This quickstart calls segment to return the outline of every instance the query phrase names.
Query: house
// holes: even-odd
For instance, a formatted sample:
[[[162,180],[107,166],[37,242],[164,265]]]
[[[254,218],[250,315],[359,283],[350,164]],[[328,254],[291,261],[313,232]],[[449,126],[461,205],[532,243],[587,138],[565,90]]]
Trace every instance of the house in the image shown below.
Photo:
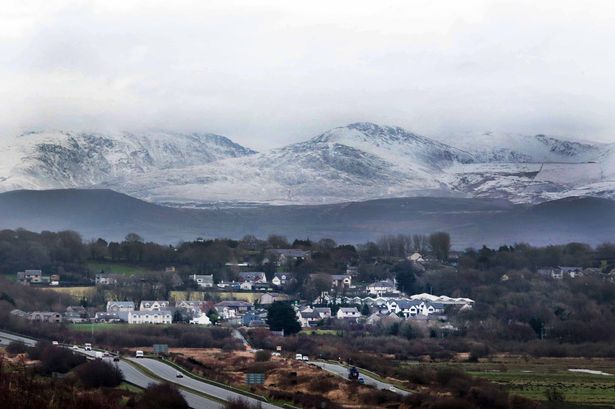
[[[220,317],[224,319],[229,319],[236,318],[253,309],[253,304],[243,301],[233,300],[229,300],[218,303],[214,306]]]
[[[285,294],[277,293],[266,293],[261,296],[260,300],[260,304],[267,305],[271,304],[276,301],[287,301],[289,300],[289,296]]]
[[[239,289],[241,290],[248,291],[252,291],[253,287],[253,283],[249,281],[245,281],[239,284]]]
[[[36,311],[29,314],[30,320],[35,322],[54,323],[61,323],[63,320],[62,314],[55,312],[42,312]]]
[[[11,316],[12,315],[21,318],[30,319],[30,314],[21,310],[18,309],[14,309],[10,311]]]
[[[356,307],[340,307],[336,315],[336,318],[341,319],[355,319],[355,320],[361,317],[361,313],[358,311]]]
[[[83,306],[68,306],[64,315],[64,321],[75,323],[80,323],[88,321],[89,317],[86,310]]]
[[[240,272],[239,275],[239,281],[242,282],[261,283],[265,283],[268,281],[264,272]]]
[[[42,270],[25,270],[25,271],[17,273],[17,282],[24,285],[34,284],[38,284],[42,283]]]
[[[386,294],[398,294],[401,292],[397,288],[395,280],[383,280],[371,284],[366,287],[367,292],[372,295],[379,296]]]
[[[140,304],[139,310],[142,311],[157,311],[166,310],[168,309],[170,304],[169,301],[163,300],[154,300],[156,301],[143,300]]]
[[[267,283],[253,283],[252,286],[252,291],[264,292],[268,292],[273,290],[273,286],[271,284]]]
[[[118,313],[98,312],[95,315],[94,320],[95,322],[116,323],[122,321]]]
[[[190,320],[189,321],[190,324],[203,325],[211,325],[211,322],[209,318],[205,313],[201,313],[200,315],[196,316]]]
[[[262,310],[260,311],[250,311],[244,314],[241,318],[241,325],[251,327],[262,327],[267,326],[265,321],[267,316],[266,310]]]
[[[117,284],[117,280],[114,276],[107,274],[96,274],[95,277],[95,285],[115,285]]]
[[[346,274],[344,275],[331,275],[332,284],[332,288],[348,288],[351,286],[352,280],[352,276]]]
[[[417,252],[415,252],[406,258],[409,259],[407,260],[414,262],[421,263],[425,261],[421,254]]]
[[[175,273],[176,271],[176,267],[174,266],[168,266],[166,267],[165,268],[165,273]]]
[[[280,266],[290,261],[305,260],[310,258],[311,252],[309,251],[298,249],[271,249],[267,251],[271,255],[275,256],[278,260],[277,265]]]
[[[212,288],[214,285],[213,273],[212,275],[202,275],[192,274],[191,279],[197,283],[200,288]]]
[[[128,312],[128,320],[127,320],[129,324],[172,324],[172,313],[168,310],[146,310],[144,311],[132,311]]]
[[[297,318],[300,323],[302,327],[312,327],[324,319],[331,318],[331,309],[327,307],[315,308],[308,306],[301,309],[297,312]]]
[[[402,320],[397,314],[390,312],[375,312],[368,317],[365,322],[368,325],[374,325],[379,324],[386,325],[401,321]]]
[[[192,316],[196,316],[200,315],[203,311],[204,303],[203,301],[180,301],[175,304],[176,309],[185,311]]]
[[[109,313],[130,312],[135,310],[135,306],[134,302],[130,301],[108,301],[107,303],[106,310]]]
[[[583,276],[583,269],[584,268],[580,267],[560,266],[559,268],[562,274],[562,276],[567,276],[571,278],[575,278]]]
[[[271,284],[277,287],[281,287],[284,286],[290,282],[293,278],[292,274],[288,273],[276,273],[272,279]]]

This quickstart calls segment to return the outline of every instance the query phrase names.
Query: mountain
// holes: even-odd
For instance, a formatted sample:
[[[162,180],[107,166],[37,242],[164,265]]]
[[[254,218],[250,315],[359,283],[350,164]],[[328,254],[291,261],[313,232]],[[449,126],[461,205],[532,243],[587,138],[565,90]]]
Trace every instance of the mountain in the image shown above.
[[[329,237],[344,243],[360,243],[389,234],[429,233],[440,230],[450,232],[456,248],[487,245],[494,246],[519,242],[541,245],[579,241],[595,244],[612,239],[615,234],[615,202],[607,199],[589,198],[567,198],[531,206],[514,204],[501,200],[466,198],[432,198],[426,197],[391,199],[309,206],[263,206],[247,208],[191,209],[167,207],[145,202],[114,191],[93,189],[83,190],[65,190],[13,191],[0,194],[0,228],[25,228],[33,231],[70,229],[78,231],[87,239],[100,237],[120,241],[128,232],[137,232],[146,239],[170,243],[202,237],[224,237],[239,238],[246,234],[254,234],[262,238],[272,233],[284,234],[290,238],[316,238]]]
[[[131,133],[124,132],[103,134],[99,133],[56,131],[26,133],[2,142],[0,148],[2,163],[0,167],[0,189],[5,190],[24,188],[42,189],[64,187],[89,187],[113,179],[127,178],[152,171],[201,164],[232,157],[239,157],[254,154],[252,150],[241,146],[222,136],[211,134],[186,134],[165,132]]]
[[[203,207],[338,203],[400,197],[468,197],[502,199],[517,203],[537,203],[575,196],[615,198],[615,145],[573,141],[544,135],[523,135],[491,132],[448,136],[449,144],[410,132],[401,128],[362,122],[332,129],[306,141],[259,153],[236,144],[222,136],[207,134],[183,134],[164,132],[102,134],[77,132],[43,132],[23,134],[3,144],[0,168],[0,190],[63,188],[67,187],[112,189],[152,202],[180,207]]]
[[[369,123],[357,123],[330,130],[307,141],[244,158],[220,161],[206,165],[148,174],[134,178],[123,185],[123,191],[159,203],[248,202],[283,204],[311,204],[343,202],[388,197],[415,196],[442,196],[455,195],[440,178],[445,169],[453,165],[472,162],[471,155],[445,144],[409,132],[399,127],[380,126]],[[147,193],[142,195],[142,186],[149,186]],[[107,184],[103,187],[113,188],[115,184]]]

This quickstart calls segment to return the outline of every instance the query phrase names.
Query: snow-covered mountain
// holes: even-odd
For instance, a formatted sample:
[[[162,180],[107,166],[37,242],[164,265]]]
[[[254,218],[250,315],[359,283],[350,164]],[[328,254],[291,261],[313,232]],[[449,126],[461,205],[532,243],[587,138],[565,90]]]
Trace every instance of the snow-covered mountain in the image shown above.
[[[90,187],[111,179],[120,180],[153,171],[195,165],[232,157],[239,157],[254,154],[252,150],[241,146],[222,136],[211,134],[187,134],[164,132],[132,133],[101,133],[50,131],[25,133],[13,138],[0,142],[1,161],[0,166],[0,189],[5,191],[23,188],[32,189],[64,188],[69,187]]]
[[[468,134],[445,138],[447,143],[415,134],[398,127],[382,126],[370,123],[356,123],[330,130],[309,140],[261,153],[243,147],[222,136],[207,134],[183,134],[164,132],[106,134],[75,132],[44,132],[24,134],[4,143],[0,168],[0,190],[78,187],[105,187],[154,202],[183,206],[199,206],[226,203],[313,204],[408,196],[452,196],[502,198],[518,203],[535,203],[574,195],[615,197],[615,145],[580,142],[543,135],[530,136],[498,133]]]

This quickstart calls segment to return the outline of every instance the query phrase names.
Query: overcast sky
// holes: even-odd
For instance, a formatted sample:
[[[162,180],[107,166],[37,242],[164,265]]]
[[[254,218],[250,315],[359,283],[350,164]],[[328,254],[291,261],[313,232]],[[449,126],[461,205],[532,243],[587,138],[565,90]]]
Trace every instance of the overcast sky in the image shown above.
[[[162,128],[171,130],[217,132],[258,150],[306,139],[327,129],[352,122],[367,121],[400,126],[430,136],[485,130],[555,134],[592,140],[615,141],[615,1],[431,1],[292,1],[228,0],[168,1],[18,1],[3,1],[0,16],[0,131],[6,135],[24,130],[48,128],[105,130]]]

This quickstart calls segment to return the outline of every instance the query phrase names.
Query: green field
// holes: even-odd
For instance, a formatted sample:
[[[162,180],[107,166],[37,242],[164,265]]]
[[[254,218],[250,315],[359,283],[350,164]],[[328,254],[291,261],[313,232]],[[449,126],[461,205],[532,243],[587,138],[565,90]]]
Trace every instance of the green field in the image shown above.
[[[88,323],[75,323],[68,326],[71,330],[83,332],[88,332],[95,331],[93,332],[102,331],[109,331],[107,330],[120,331],[125,329],[130,325],[125,323],[96,323],[92,324]]]
[[[97,273],[103,271],[106,273],[119,274],[126,275],[137,274],[141,274],[146,273],[152,271],[140,266],[138,266],[121,263],[115,263],[109,262],[105,263],[95,262],[88,262],[88,267],[90,271]]]
[[[564,394],[566,402],[582,405],[586,407],[615,407],[615,360],[603,359],[550,358],[523,360],[524,359],[502,358],[487,362],[458,364],[471,375],[488,379],[504,386],[512,393],[537,400],[545,400],[545,391],[550,388],[554,388]],[[572,372],[568,369],[584,369],[598,371],[614,375],[607,375]]]

